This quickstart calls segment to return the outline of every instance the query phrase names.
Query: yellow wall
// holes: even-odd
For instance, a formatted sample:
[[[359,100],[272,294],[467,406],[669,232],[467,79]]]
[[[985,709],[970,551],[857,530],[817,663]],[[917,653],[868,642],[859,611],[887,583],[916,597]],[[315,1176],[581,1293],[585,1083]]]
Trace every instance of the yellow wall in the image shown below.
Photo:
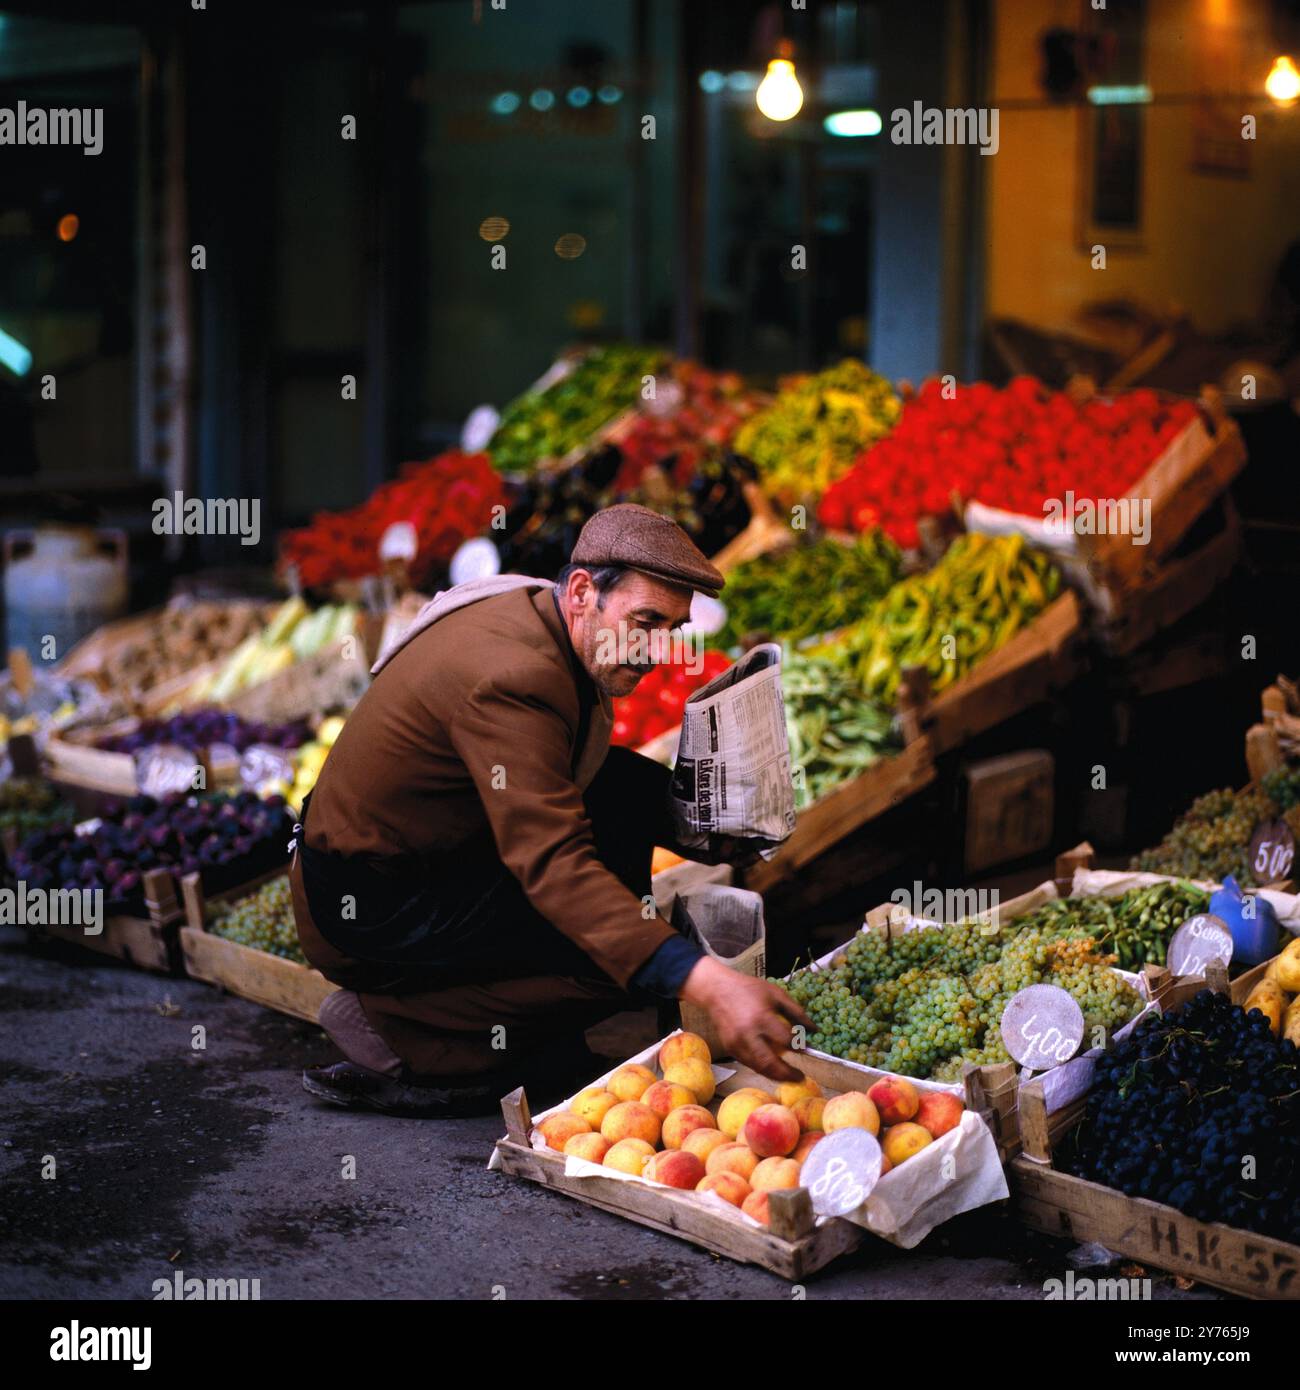
[[[1056,329],[1069,328],[1079,307],[1096,300],[1128,295],[1160,310],[1177,304],[1203,332],[1217,332],[1233,322],[1258,317],[1281,252],[1300,232],[1300,104],[1281,112],[1262,94],[1262,83],[1277,47],[1266,0],[1147,0],[1146,80],[1156,96],[1197,91],[1204,26],[1221,25],[1242,35],[1242,79],[1260,94],[1241,108],[1258,115],[1258,137],[1251,148],[1250,171],[1244,178],[1209,174],[1192,169],[1193,104],[1146,107],[1142,186],[1143,229],[1137,246],[1108,248],[1108,269],[1095,271],[1079,234],[1080,108],[1010,109],[1002,104],[1016,99],[1041,102],[1039,35],[1050,26],[1075,27],[1087,0],[995,0],[992,104],[1000,106],[1000,153],[986,159],[988,187],[987,313],[992,317],[1011,316]]]

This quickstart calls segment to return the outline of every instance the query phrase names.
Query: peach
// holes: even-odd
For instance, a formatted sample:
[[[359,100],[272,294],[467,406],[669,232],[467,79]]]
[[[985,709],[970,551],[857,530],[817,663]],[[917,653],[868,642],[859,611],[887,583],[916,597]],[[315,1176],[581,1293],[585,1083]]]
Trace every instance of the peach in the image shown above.
[[[926,1129],[935,1140],[956,1127],[960,1122],[964,1109],[963,1102],[956,1096],[947,1092],[927,1092],[922,1095],[918,1109],[914,1117],[915,1123]]]
[[[598,1130],[608,1110],[619,1103],[619,1098],[611,1092],[599,1087],[583,1090],[574,1100],[569,1107],[571,1111],[586,1120],[593,1130]]]
[[[773,1156],[764,1159],[757,1164],[749,1180],[752,1188],[756,1190],[791,1189],[799,1186],[799,1164],[790,1158]]]
[[[695,1094],[686,1087],[663,1081],[657,1081],[645,1090],[640,1099],[640,1103],[650,1107],[662,1120],[675,1109],[696,1104]]]
[[[695,1100],[702,1105],[707,1105],[714,1095],[716,1087],[710,1064],[699,1058],[692,1057],[672,1064],[665,1071],[663,1080],[684,1086],[693,1092]]]
[[[597,1132],[574,1134],[565,1144],[563,1150],[564,1154],[578,1157],[599,1165],[612,1146],[609,1140]]]
[[[691,1032],[682,1032],[667,1038],[659,1050],[658,1063],[660,1070],[666,1074],[667,1070],[678,1063],[694,1058],[707,1063],[711,1062],[711,1052],[705,1039]]]
[[[764,1225],[770,1225],[769,1199],[767,1190],[754,1190],[743,1201],[741,1207],[742,1212]]]
[[[693,1191],[705,1176],[705,1166],[697,1156],[681,1150],[663,1150],[648,1160],[642,1176],[665,1185]]]
[[[821,1097],[822,1091],[816,1080],[805,1076],[801,1081],[794,1083],[781,1083],[778,1088],[777,1097],[779,1103],[792,1109],[799,1100]]]
[[[557,1152],[562,1152],[567,1141],[575,1135],[591,1132],[592,1127],[584,1118],[569,1111],[555,1112],[540,1123],[538,1128],[548,1147]]]
[[[850,1090],[832,1098],[827,1102],[822,1115],[822,1128],[825,1133],[831,1133],[839,1129],[850,1128],[862,1128],[874,1135],[879,1135],[880,1119],[875,1106],[866,1093]]]
[[[616,1070],[607,1081],[605,1088],[616,1096],[620,1102],[639,1101],[647,1088],[655,1082],[656,1078],[649,1069],[638,1064],[626,1064]]]
[[[792,1110],[803,1131],[822,1131],[824,1110],[827,1103],[822,1096],[800,1098],[793,1106]]]
[[[892,1166],[897,1166],[933,1142],[932,1137],[924,1128],[914,1123],[904,1122],[887,1128],[884,1135],[882,1147]]]
[[[804,1133],[790,1156],[792,1160],[802,1165],[813,1148],[825,1136],[822,1132],[813,1130]]]
[[[755,1108],[774,1102],[771,1094],[759,1088],[747,1087],[738,1090],[724,1097],[718,1110],[717,1125],[720,1130],[733,1139],[737,1138],[749,1115]]]
[[[712,1150],[706,1161],[706,1172],[711,1175],[718,1172],[733,1171],[748,1181],[760,1161],[746,1143],[730,1142]]]
[[[656,1145],[661,1137],[661,1120],[652,1109],[637,1102],[620,1102],[609,1110],[603,1120],[600,1133],[613,1143],[629,1138],[635,1138]]]
[[[757,1107],[748,1117],[740,1136],[761,1159],[788,1155],[797,1145],[801,1130],[792,1110],[780,1105],[770,1104]]]
[[[904,1078],[891,1076],[880,1080],[870,1087],[867,1094],[876,1107],[882,1123],[888,1126],[910,1121],[917,1112],[920,1101],[920,1097],[916,1087]]]
[[[701,1192],[712,1191],[732,1205],[740,1207],[751,1191],[749,1183],[738,1174],[728,1171],[705,1176],[696,1187],[696,1191]]]
[[[667,1149],[681,1149],[685,1139],[695,1130],[714,1130],[714,1118],[708,1110],[701,1106],[691,1104],[672,1110],[662,1123],[662,1144]]]
[[[882,1147],[881,1160],[880,1176],[883,1176],[891,1170],[893,1166],[887,1154],[885,1154]]]
[[[601,1164],[635,1176],[640,1176],[647,1161],[653,1157],[655,1152],[653,1146],[644,1140],[629,1138],[614,1143],[605,1154]]]
[[[702,1160],[706,1162],[711,1153],[720,1146],[733,1142],[721,1129],[711,1129],[700,1128],[693,1130],[685,1136],[680,1146],[683,1150],[693,1153]]]

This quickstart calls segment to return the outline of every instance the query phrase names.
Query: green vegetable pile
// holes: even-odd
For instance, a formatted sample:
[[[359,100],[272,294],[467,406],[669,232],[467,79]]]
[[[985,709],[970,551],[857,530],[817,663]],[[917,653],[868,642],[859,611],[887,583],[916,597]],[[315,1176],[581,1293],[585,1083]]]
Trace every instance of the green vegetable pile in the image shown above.
[[[76,820],[74,808],[62,800],[51,785],[35,779],[14,778],[0,783],[0,831],[13,829],[20,840],[30,833],[43,830],[52,825]]]
[[[860,451],[892,430],[902,413],[902,404],[889,382],[857,360],[846,359],[836,366],[796,381],[783,390],[769,408],[754,415],[739,429],[734,446],[737,452],[754,461],[767,495],[787,504],[820,497],[829,485],[849,469]]]
[[[306,964],[299,943],[294,919],[289,878],[285,876],[274,879],[233,905],[221,908],[207,926],[210,932],[241,945],[257,949],[282,958]]]
[[[783,658],[782,685],[795,786],[797,809],[805,808],[902,746],[889,712],[862,694],[844,673],[827,660],[789,652]]]
[[[1015,920],[1023,929],[1040,929],[1054,933],[1085,931],[1103,948],[1116,954],[1118,967],[1136,973],[1147,963],[1164,965],[1169,938],[1189,918],[1208,911],[1210,893],[1187,882],[1172,882],[1134,888],[1117,897],[1073,897],[1051,902]]]
[[[1242,887],[1253,886],[1255,881],[1249,863],[1249,843],[1258,822],[1278,816],[1284,808],[1262,789],[1248,789],[1239,793],[1222,788],[1197,798],[1156,848],[1146,850],[1132,860],[1132,867],[1145,871],[1220,883],[1231,873]]]
[[[1100,954],[1091,935],[1020,928],[1018,921],[1003,928],[969,920],[939,928],[907,931],[889,940],[883,931],[860,931],[826,969],[799,969],[779,984],[806,1009],[815,1026],[807,1041],[811,1048],[892,1073],[950,1081],[959,1079],[964,1062],[980,1064],[1010,1060],[1000,1034],[1000,1017],[1013,994],[1037,982],[1064,987],[1081,1006],[1087,1029],[1119,1027],[1141,1009],[1140,995],[1112,968],[1115,957]]]
[[[725,649],[736,645],[749,634],[758,633],[774,640],[796,642],[803,638],[828,632],[858,619],[899,579],[902,561],[901,550],[882,532],[873,530],[849,546],[826,538],[769,553],[741,564],[728,575],[724,596],[728,617],[714,642]]]
[[[1060,589],[1060,573],[1043,552],[1028,549],[1020,536],[991,537],[970,533],[954,541],[936,567],[897,582],[864,617],[823,649],[844,664],[869,694],[893,704],[905,665],[922,665],[930,674],[932,689],[936,694],[955,682],[1031,622],[1055,598]]]
[[[509,404],[487,448],[495,467],[502,471],[529,472],[545,459],[558,459],[589,442],[596,431],[639,401],[644,376],[657,374],[667,366],[667,355],[657,350],[630,345],[612,345],[589,352],[569,374],[542,392],[528,392]]]

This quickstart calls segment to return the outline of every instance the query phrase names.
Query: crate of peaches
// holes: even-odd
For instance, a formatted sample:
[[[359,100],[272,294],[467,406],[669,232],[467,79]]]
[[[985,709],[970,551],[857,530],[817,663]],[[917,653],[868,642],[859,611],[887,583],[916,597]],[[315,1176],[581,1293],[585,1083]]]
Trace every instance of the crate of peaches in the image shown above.
[[[507,1132],[498,1143],[490,1166],[548,1185],[587,1202],[793,1279],[803,1277],[860,1244],[869,1232],[910,1248],[948,1216],[1008,1195],[996,1147],[983,1118],[967,1109],[954,1087],[877,1074],[873,1078],[834,1059],[789,1053],[786,1058],[804,1072],[802,1081],[776,1084],[736,1061],[715,1061],[703,1036],[679,1031],[617,1067],[563,1103],[532,1118],[522,1089],[502,1100]],[[819,1215],[803,1177],[804,1163],[827,1136],[846,1129],[866,1130],[880,1145],[880,1175],[861,1208],[847,1217]]]

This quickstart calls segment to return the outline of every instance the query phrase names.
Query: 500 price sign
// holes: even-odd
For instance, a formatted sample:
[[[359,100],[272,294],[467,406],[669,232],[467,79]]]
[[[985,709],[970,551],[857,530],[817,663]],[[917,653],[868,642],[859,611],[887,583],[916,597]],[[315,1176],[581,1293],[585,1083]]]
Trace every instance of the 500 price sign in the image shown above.
[[[1283,819],[1262,822],[1255,830],[1250,843],[1249,856],[1251,871],[1258,883],[1264,884],[1288,878],[1291,872],[1295,854],[1295,839],[1290,827]]]

